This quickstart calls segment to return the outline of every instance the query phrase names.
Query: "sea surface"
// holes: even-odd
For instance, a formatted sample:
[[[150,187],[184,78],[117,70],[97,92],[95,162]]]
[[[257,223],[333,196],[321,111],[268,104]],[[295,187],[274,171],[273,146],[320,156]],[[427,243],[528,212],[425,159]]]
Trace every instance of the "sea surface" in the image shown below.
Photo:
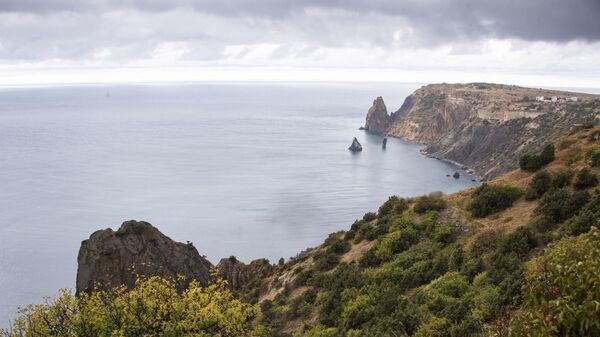
[[[42,301],[43,296],[56,294],[58,288],[74,288],[79,244],[96,230],[110,227],[116,230],[123,221],[132,219],[149,221],[174,240],[191,242],[214,263],[233,254],[246,262],[264,256],[275,262],[280,257],[289,258],[305,248],[318,245],[329,233],[347,228],[367,211],[374,211],[391,195],[414,196],[437,191],[450,193],[476,184],[463,172],[458,180],[445,176],[459,170],[452,165],[420,155],[420,145],[396,139],[389,139],[387,149],[381,150],[381,137],[358,130],[374,98],[383,95],[389,111],[396,111],[403,101],[420,84],[237,84],[100,86],[0,89],[0,327],[5,327],[18,306]],[[346,149],[356,136],[364,147],[362,153],[352,153]]]

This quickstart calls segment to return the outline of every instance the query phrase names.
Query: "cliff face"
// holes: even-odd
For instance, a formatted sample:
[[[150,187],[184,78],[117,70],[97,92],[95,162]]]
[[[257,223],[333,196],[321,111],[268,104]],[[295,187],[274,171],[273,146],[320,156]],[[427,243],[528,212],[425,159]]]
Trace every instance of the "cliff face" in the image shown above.
[[[100,230],[92,234],[89,239],[82,242],[78,257],[78,268],[76,284],[77,293],[91,290],[97,285],[101,287],[112,287],[122,285],[133,288],[137,275],[150,276],[158,276],[174,278],[180,275],[186,278],[185,284],[192,280],[197,280],[203,285],[209,284],[211,263],[200,255],[193,245],[176,242],[164,235],[149,223],[131,220],[124,222],[116,232],[111,229]]]
[[[231,257],[222,259],[217,266],[218,272],[218,276],[225,280],[227,280],[230,287],[235,290],[239,289],[252,281],[265,276],[270,273],[273,269],[268,260],[262,259],[254,260],[247,265],[233,257]]]
[[[390,117],[382,97],[380,96],[373,101],[373,105],[369,108],[366,119],[365,128],[367,130],[376,133],[385,133],[390,125]]]
[[[76,284],[77,293],[93,290],[96,285],[105,288],[123,285],[130,289],[134,287],[137,276],[158,276],[176,279],[179,275],[186,277],[179,287],[184,288],[190,281],[195,280],[204,286],[209,283],[213,266],[209,261],[202,257],[191,243],[186,244],[173,241],[147,222],[131,220],[124,222],[116,232],[111,229],[100,230],[92,234],[89,239],[82,242],[78,257],[78,268]],[[247,265],[233,257],[221,259],[216,267],[218,276],[227,281],[230,287],[236,291],[255,279],[262,277],[272,271],[273,267],[267,259],[258,259]]]
[[[422,143],[428,146],[424,150],[428,155],[468,166],[477,174],[488,179],[493,178],[516,167],[519,158],[522,154],[539,151],[544,145],[552,141],[577,124],[597,123],[600,113],[600,96],[595,95],[491,84],[475,83],[471,84],[435,84],[422,87],[409,96],[398,111],[388,115],[382,99],[378,98],[368,112],[365,127],[372,132],[398,137]],[[557,97],[557,102],[535,101],[537,96]],[[577,97],[577,101],[572,101],[571,97]]]

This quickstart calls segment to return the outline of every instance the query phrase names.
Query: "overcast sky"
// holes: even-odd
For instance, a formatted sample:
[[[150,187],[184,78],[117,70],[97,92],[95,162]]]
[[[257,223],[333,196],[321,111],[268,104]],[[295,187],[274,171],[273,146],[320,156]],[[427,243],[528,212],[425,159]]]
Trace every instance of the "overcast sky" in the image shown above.
[[[213,0],[0,0],[0,85],[84,82],[127,82],[233,80],[458,82],[469,81],[489,81],[530,85],[600,87],[600,0],[407,0]]]

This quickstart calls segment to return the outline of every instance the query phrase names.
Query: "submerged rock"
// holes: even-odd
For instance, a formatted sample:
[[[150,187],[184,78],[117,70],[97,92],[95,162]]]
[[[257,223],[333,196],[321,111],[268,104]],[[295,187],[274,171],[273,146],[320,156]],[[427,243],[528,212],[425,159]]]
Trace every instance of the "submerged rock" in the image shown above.
[[[88,240],[83,241],[79,250],[76,289],[77,293],[92,291],[95,287],[108,288],[124,285],[128,288],[133,289],[137,276],[157,276],[175,278],[179,276],[185,277],[178,286],[182,290],[191,280],[196,280],[202,285],[207,285],[210,279],[210,271],[212,264],[198,253],[193,244],[176,242],[163,234],[148,222],[131,220],[124,222],[116,232],[111,229],[99,230],[92,234]]]
[[[254,260],[247,265],[236,259],[235,255],[230,257],[221,259],[217,266],[218,276],[227,281],[229,286],[234,290],[239,289],[256,279],[266,276],[273,269],[268,260],[262,259]]]
[[[387,142],[387,138],[383,138],[382,143],[382,149],[386,149]]]
[[[351,151],[355,152],[359,152],[362,151],[362,147],[360,143],[359,142],[355,136],[351,145],[348,149]]]
[[[458,179],[460,178],[460,173],[457,171],[455,171],[453,175],[453,178]]]

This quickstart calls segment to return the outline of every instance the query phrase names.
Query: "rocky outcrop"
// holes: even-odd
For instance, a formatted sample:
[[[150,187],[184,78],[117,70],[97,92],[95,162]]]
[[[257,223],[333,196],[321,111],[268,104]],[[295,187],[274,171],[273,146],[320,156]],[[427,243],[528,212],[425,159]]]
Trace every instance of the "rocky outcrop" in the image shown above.
[[[367,113],[367,120],[365,124],[370,131],[418,142],[426,145],[423,152],[430,156],[459,164],[470,168],[474,174],[487,179],[493,178],[518,166],[518,158],[525,153],[537,152],[574,126],[580,124],[597,124],[600,117],[600,96],[596,95],[483,83],[469,84],[433,84],[422,87],[406,98],[400,109],[388,116],[382,100],[377,99]],[[577,102],[565,99],[556,102],[536,101],[537,96],[564,98],[577,96]]]
[[[387,139],[385,136],[382,141],[382,149],[386,149],[387,143]]]
[[[385,133],[388,128],[389,128],[391,120],[384,102],[382,97],[380,96],[373,101],[373,105],[369,108],[366,119],[364,129],[376,133]]]
[[[232,257],[221,259],[217,266],[218,276],[227,281],[229,286],[234,290],[240,289],[249,283],[255,280],[263,277],[267,275],[272,271],[274,267],[270,265],[269,261],[265,259],[254,260],[247,265],[236,259],[233,255]]]
[[[351,145],[348,149],[349,150],[353,152],[358,152],[362,151],[362,146],[359,142],[355,136]]]
[[[173,241],[147,222],[131,220],[124,222],[116,232],[111,229],[99,230],[92,234],[89,239],[82,242],[78,257],[78,267],[76,285],[77,293],[92,290],[96,287],[108,288],[123,285],[130,289],[134,287],[137,276],[157,276],[175,278],[182,275],[185,279],[179,285],[183,288],[192,280],[196,280],[202,285],[207,285],[210,279],[210,271],[212,264],[200,255],[194,246],[190,243],[185,244]]]

